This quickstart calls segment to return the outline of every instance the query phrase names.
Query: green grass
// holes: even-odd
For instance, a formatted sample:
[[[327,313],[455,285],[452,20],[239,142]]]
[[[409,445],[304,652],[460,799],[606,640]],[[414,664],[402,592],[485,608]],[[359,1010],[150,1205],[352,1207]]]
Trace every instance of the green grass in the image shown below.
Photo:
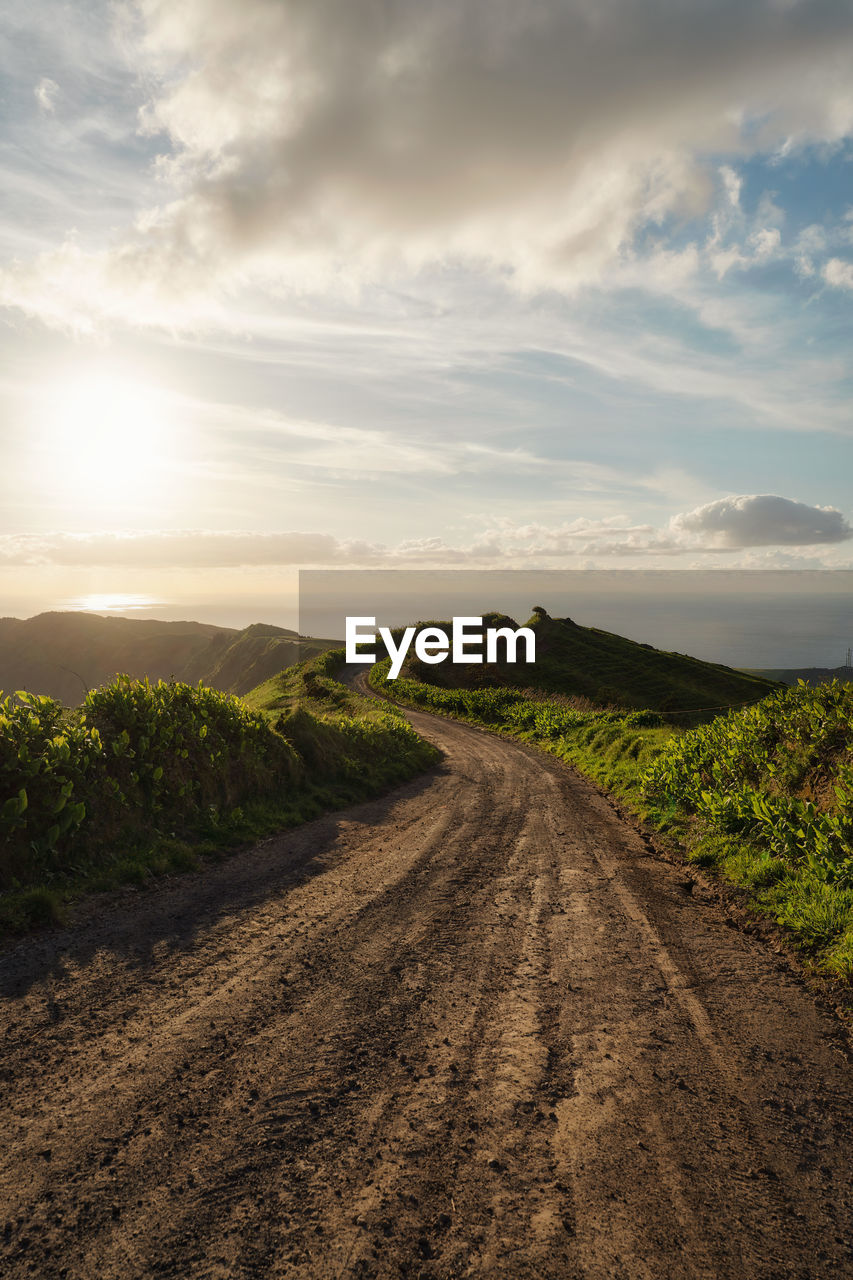
[[[120,678],[89,695],[82,707],[70,713],[51,699],[28,696],[0,708],[0,933],[12,933],[62,921],[67,902],[83,893],[145,883],[154,876],[192,869],[205,857],[220,856],[283,829],[376,794],[432,765],[439,753],[416,735],[400,712],[350,691],[333,678],[344,656],[342,650],[299,664],[260,686],[244,701],[201,686]]]

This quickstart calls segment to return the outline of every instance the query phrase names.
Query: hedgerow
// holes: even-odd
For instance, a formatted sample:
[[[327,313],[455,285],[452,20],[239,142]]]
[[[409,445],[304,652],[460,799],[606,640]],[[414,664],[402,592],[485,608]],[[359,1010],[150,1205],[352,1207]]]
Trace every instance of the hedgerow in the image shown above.
[[[298,761],[294,748],[238,700],[207,687],[118,677],[110,684],[91,692],[80,709],[68,712],[54,699],[23,693],[0,703],[0,841],[0,888],[37,880],[47,873],[58,872],[144,822],[190,829],[198,816],[227,811],[297,776]]]
[[[90,693],[81,707],[69,711],[51,698],[22,693],[0,702],[0,932],[56,919],[60,907],[54,889],[81,884],[106,888],[111,879],[141,881],[153,872],[192,866],[196,849],[211,849],[263,834],[371,794],[432,764],[438,753],[419,738],[401,714],[353,694],[333,678],[343,653],[322,656],[281,675],[299,688],[299,699],[266,711],[263,696],[255,706],[205,686],[121,677]],[[109,870],[106,881],[94,876],[99,871]]]

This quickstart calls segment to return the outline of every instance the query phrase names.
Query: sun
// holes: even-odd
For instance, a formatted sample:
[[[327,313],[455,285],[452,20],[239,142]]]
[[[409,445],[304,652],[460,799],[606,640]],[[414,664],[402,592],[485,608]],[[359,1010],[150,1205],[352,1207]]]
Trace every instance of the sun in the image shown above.
[[[56,484],[66,495],[73,493],[79,502],[97,508],[143,503],[157,495],[169,469],[172,426],[170,408],[166,397],[145,383],[115,373],[98,371],[66,380],[46,395],[44,449]]]

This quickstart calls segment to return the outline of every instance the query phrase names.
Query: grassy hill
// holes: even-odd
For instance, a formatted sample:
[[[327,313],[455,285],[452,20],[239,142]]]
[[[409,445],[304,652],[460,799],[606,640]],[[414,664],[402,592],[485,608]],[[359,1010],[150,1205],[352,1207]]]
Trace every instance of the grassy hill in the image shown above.
[[[78,704],[90,688],[99,687],[120,672],[136,678],[177,679],[194,685],[200,681],[221,691],[241,695],[282,669],[334,646],[334,640],[300,640],[296,632],[266,624],[254,624],[242,630],[195,622],[171,622],[70,612],[47,612],[27,620],[0,618],[0,690],[9,693],[20,690],[53,697],[69,707]]]
[[[589,700],[592,704],[682,712],[725,707],[757,701],[776,686],[765,678],[676,653],[666,652],[599,629],[579,626],[568,618],[556,619],[539,609],[529,623],[536,636],[536,664],[506,663],[453,666],[448,663],[429,666],[413,658],[404,673],[414,679],[448,688],[505,687]],[[503,614],[485,615],[484,626],[517,626]]]

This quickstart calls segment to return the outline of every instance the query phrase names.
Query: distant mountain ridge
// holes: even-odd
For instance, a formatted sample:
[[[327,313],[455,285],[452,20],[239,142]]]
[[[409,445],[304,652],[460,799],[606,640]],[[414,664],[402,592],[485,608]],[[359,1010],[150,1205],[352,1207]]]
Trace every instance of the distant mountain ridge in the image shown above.
[[[815,667],[790,669],[750,669],[750,674],[791,685],[796,684],[798,680],[802,680],[807,684],[812,686],[837,680],[843,683],[853,683],[853,668],[846,666],[840,666],[832,669]]]
[[[297,632],[269,624],[253,624],[241,630],[193,621],[175,622],[75,612],[47,612],[26,620],[0,617],[0,690],[7,694],[22,690],[53,696],[66,705],[80,704],[87,690],[99,686],[120,672],[153,680],[175,678],[195,685],[199,681],[225,692],[244,694],[285,667],[335,645],[333,640],[300,639]]]

